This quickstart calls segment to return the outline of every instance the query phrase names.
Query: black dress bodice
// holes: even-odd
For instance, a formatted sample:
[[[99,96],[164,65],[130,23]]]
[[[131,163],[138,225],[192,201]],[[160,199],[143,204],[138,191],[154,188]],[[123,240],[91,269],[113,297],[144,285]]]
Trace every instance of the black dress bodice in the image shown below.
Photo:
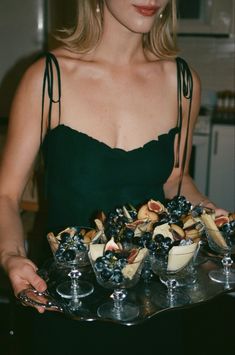
[[[105,144],[60,122],[55,128],[50,129],[50,116],[49,120],[49,127],[43,144],[46,172],[46,188],[48,204],[48,230],[54,230],[66,227],[70,225],[92,225],[94,219],[99,211],[107,212],[128,203],[137,206],[151,198],[164,202],[165,198],[163,190],[163,186],[170,174],[177,159],[174,155],[174,147],[175,137],[178,132],[180,138],[182,120],[181,109],[181,92],[184,88],[185,77],[187,65],[182,59],[177,58],[178,91],[179,115],[176,126],[172,127],[169,131],[150,141],[142,147],[128,151],[117,148],[112,148]],[[56,102],[60,104],[60,97],[57,101],[53,99],[53,85],[52,66],[55,65],[58,75],[59,95],[61,91],[60,72],[58,61],[50,52],[47,56],[47,63],[44,80],[44,87],[47,82],[51,105],[49,111],[50,115],[52,105]]]

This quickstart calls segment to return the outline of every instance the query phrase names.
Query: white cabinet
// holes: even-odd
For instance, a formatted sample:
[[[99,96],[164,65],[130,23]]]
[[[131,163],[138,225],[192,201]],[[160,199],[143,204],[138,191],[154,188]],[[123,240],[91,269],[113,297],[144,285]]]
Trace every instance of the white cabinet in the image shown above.
[[[224,208],[231,212],[235,210],[235,125],[226,125],[216,124],[212,126],[211,148],[210,153],[209,180],[209,197],[211,201],[215,202],[218,207]]]

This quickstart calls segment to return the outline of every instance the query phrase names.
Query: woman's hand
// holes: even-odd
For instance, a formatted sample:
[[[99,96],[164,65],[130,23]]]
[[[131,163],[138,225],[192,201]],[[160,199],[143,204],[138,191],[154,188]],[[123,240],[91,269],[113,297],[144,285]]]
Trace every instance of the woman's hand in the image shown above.
[[[217,207],[214,203],[209,200],[205,200],[203,201],[202,202],[202,206],[213,209],[215,211],[215,215],[216,217],[219,216],[227,216],[229,212],[226,210],[222,208]]]
[[[9,255],[5,261],[3,266],[11,282],[15,296],[17,297],[20,292],[25,289],[32,287],[36,289],[37,291],[42,292],[46,290],[47,288],[46,282],[37,274],[37,268],[35,264],[30,260],[25,257],[14,255]],[[37,312],[43,313],[45,309],[42,307],[34,307],[39,311]]]
[[[228,211],[221,208],[217,208],[216,206],[215,210],[215,214],[216,218],[218,216],[227,216],[229,212]]]

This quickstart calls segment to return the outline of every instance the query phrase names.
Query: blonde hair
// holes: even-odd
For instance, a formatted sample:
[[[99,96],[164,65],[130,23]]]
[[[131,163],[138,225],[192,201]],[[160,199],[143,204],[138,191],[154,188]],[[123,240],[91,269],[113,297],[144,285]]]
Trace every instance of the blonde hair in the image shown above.
[[[68,29],[64,29],[59,31],[60,34],[56,36],[56,39],[63,43],[67,48],[81,54],[87,53],[93,49],[98,44],[102,34],[103,22],[103,0],[77,0],[77,19],[75,27]],[[176,4],[176,0],[170,0],[162,11],[161,16],[157,17],[153,26],[150,32],[143,34],[143,48],[151,52],[160,58],[175,57],[178,51],[176,41],[176,25],[177,21]],[[97,7],[98,6],[99,10],[97,13]]]

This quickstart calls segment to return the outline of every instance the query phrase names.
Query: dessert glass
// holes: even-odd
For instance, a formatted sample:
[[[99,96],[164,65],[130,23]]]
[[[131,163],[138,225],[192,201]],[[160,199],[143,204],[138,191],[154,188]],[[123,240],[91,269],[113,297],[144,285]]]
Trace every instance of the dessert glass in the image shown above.
[[[177,276],[177,280],[178,286],[189,287],[190,287],[196,283],[198,279],[198,266],[203,263],[207,261],[207,258],[204,257],[199,255],[201,247],[203,243],[201,240],[197,243],[197,246],[192,258],[184,269],[179,272],[181,273]]]
[[[130,264],[126,264],[122,269],[117,271],[113,270],[113,276],[106,280],[102,276],[103,270],[99,269],[95,266],[95,262],[90,256],[90,259],[97,281],[101,286],[105,288],[112,289],[113,291],[109,298],[113,299],[99,306],[97,310],[97,313],[99,317],[117,320],[120,321],[128,321],[138,317],[139,313],[139,306],[133,303],[126,301],[127,294],[127,289],[131,288],[137,284],[140,278],[141,272],[144,263],[145,255],[142,260],[139,260]]]
[[[209,275],[210,279],[216,282],[225,284],[228,288],[230,284],[235,283],[235,269],[231,269],[233,262],[231,257],[232,243],[231,239],[234,232],[232,233],[228,231],[223,231],[207,228],[206,229],[206,234],[209,246],[211,250],[222,256],[221,262],[223,267],[215,270],[210,270]]]
[[[195,249],[185,253],[180,252],[173,256],[174,260],[172,259],[174,264],[169,264],[169,254],[163,254],[151,255],[151,259],[152,269],[154,273],[158,276],[160,280],[167,288],[167,292],[160,292],[154,301],[156,303],[160,306],[164,308],[168,308],[180,306],[190,303],[190,299],[188,295],[182,289],[180,286],[180,282],[186,285],[186,281],[184,282],[193,270],[189,267],[188,267],[194,256]]]
[[[80,280],[82,273],[82,269],[88,265],[89,265],[89,261],[88,254],[89,246],[84,244],[85,248],[83,251],[78,250],[74,250],[76,255],[74,260],[70,261],[63,262],[57,261],[60,265],[62,265],[71,270],[68,274],[70,280],[62,282],[58,285],[56,289],[59,294],[63,297],[69,299],[75,297],[82,298],[87,296],[93,292],[94,287],[89,281]]]
[[[89,242],[83,239],[83,236],[79,233],[84,232],[88,232],[91,228],[79,227],[71,227],[62,232],[61,231],[59,246],[54,252],[54,257],[57,267],[67,270],[67,275],[71,279],[62,282],[57,285],[56,290],[58,294],[62,297],[66,299],[70,299],[69,307],[73,310],[75,310],[81,306],[81,302],[80,299],[85,297],[89,295],[94,291],[94,287],[92,283],[88,281],[82,280],[80,278],[82,274],[90,263],[88,256],[90,241]]]

